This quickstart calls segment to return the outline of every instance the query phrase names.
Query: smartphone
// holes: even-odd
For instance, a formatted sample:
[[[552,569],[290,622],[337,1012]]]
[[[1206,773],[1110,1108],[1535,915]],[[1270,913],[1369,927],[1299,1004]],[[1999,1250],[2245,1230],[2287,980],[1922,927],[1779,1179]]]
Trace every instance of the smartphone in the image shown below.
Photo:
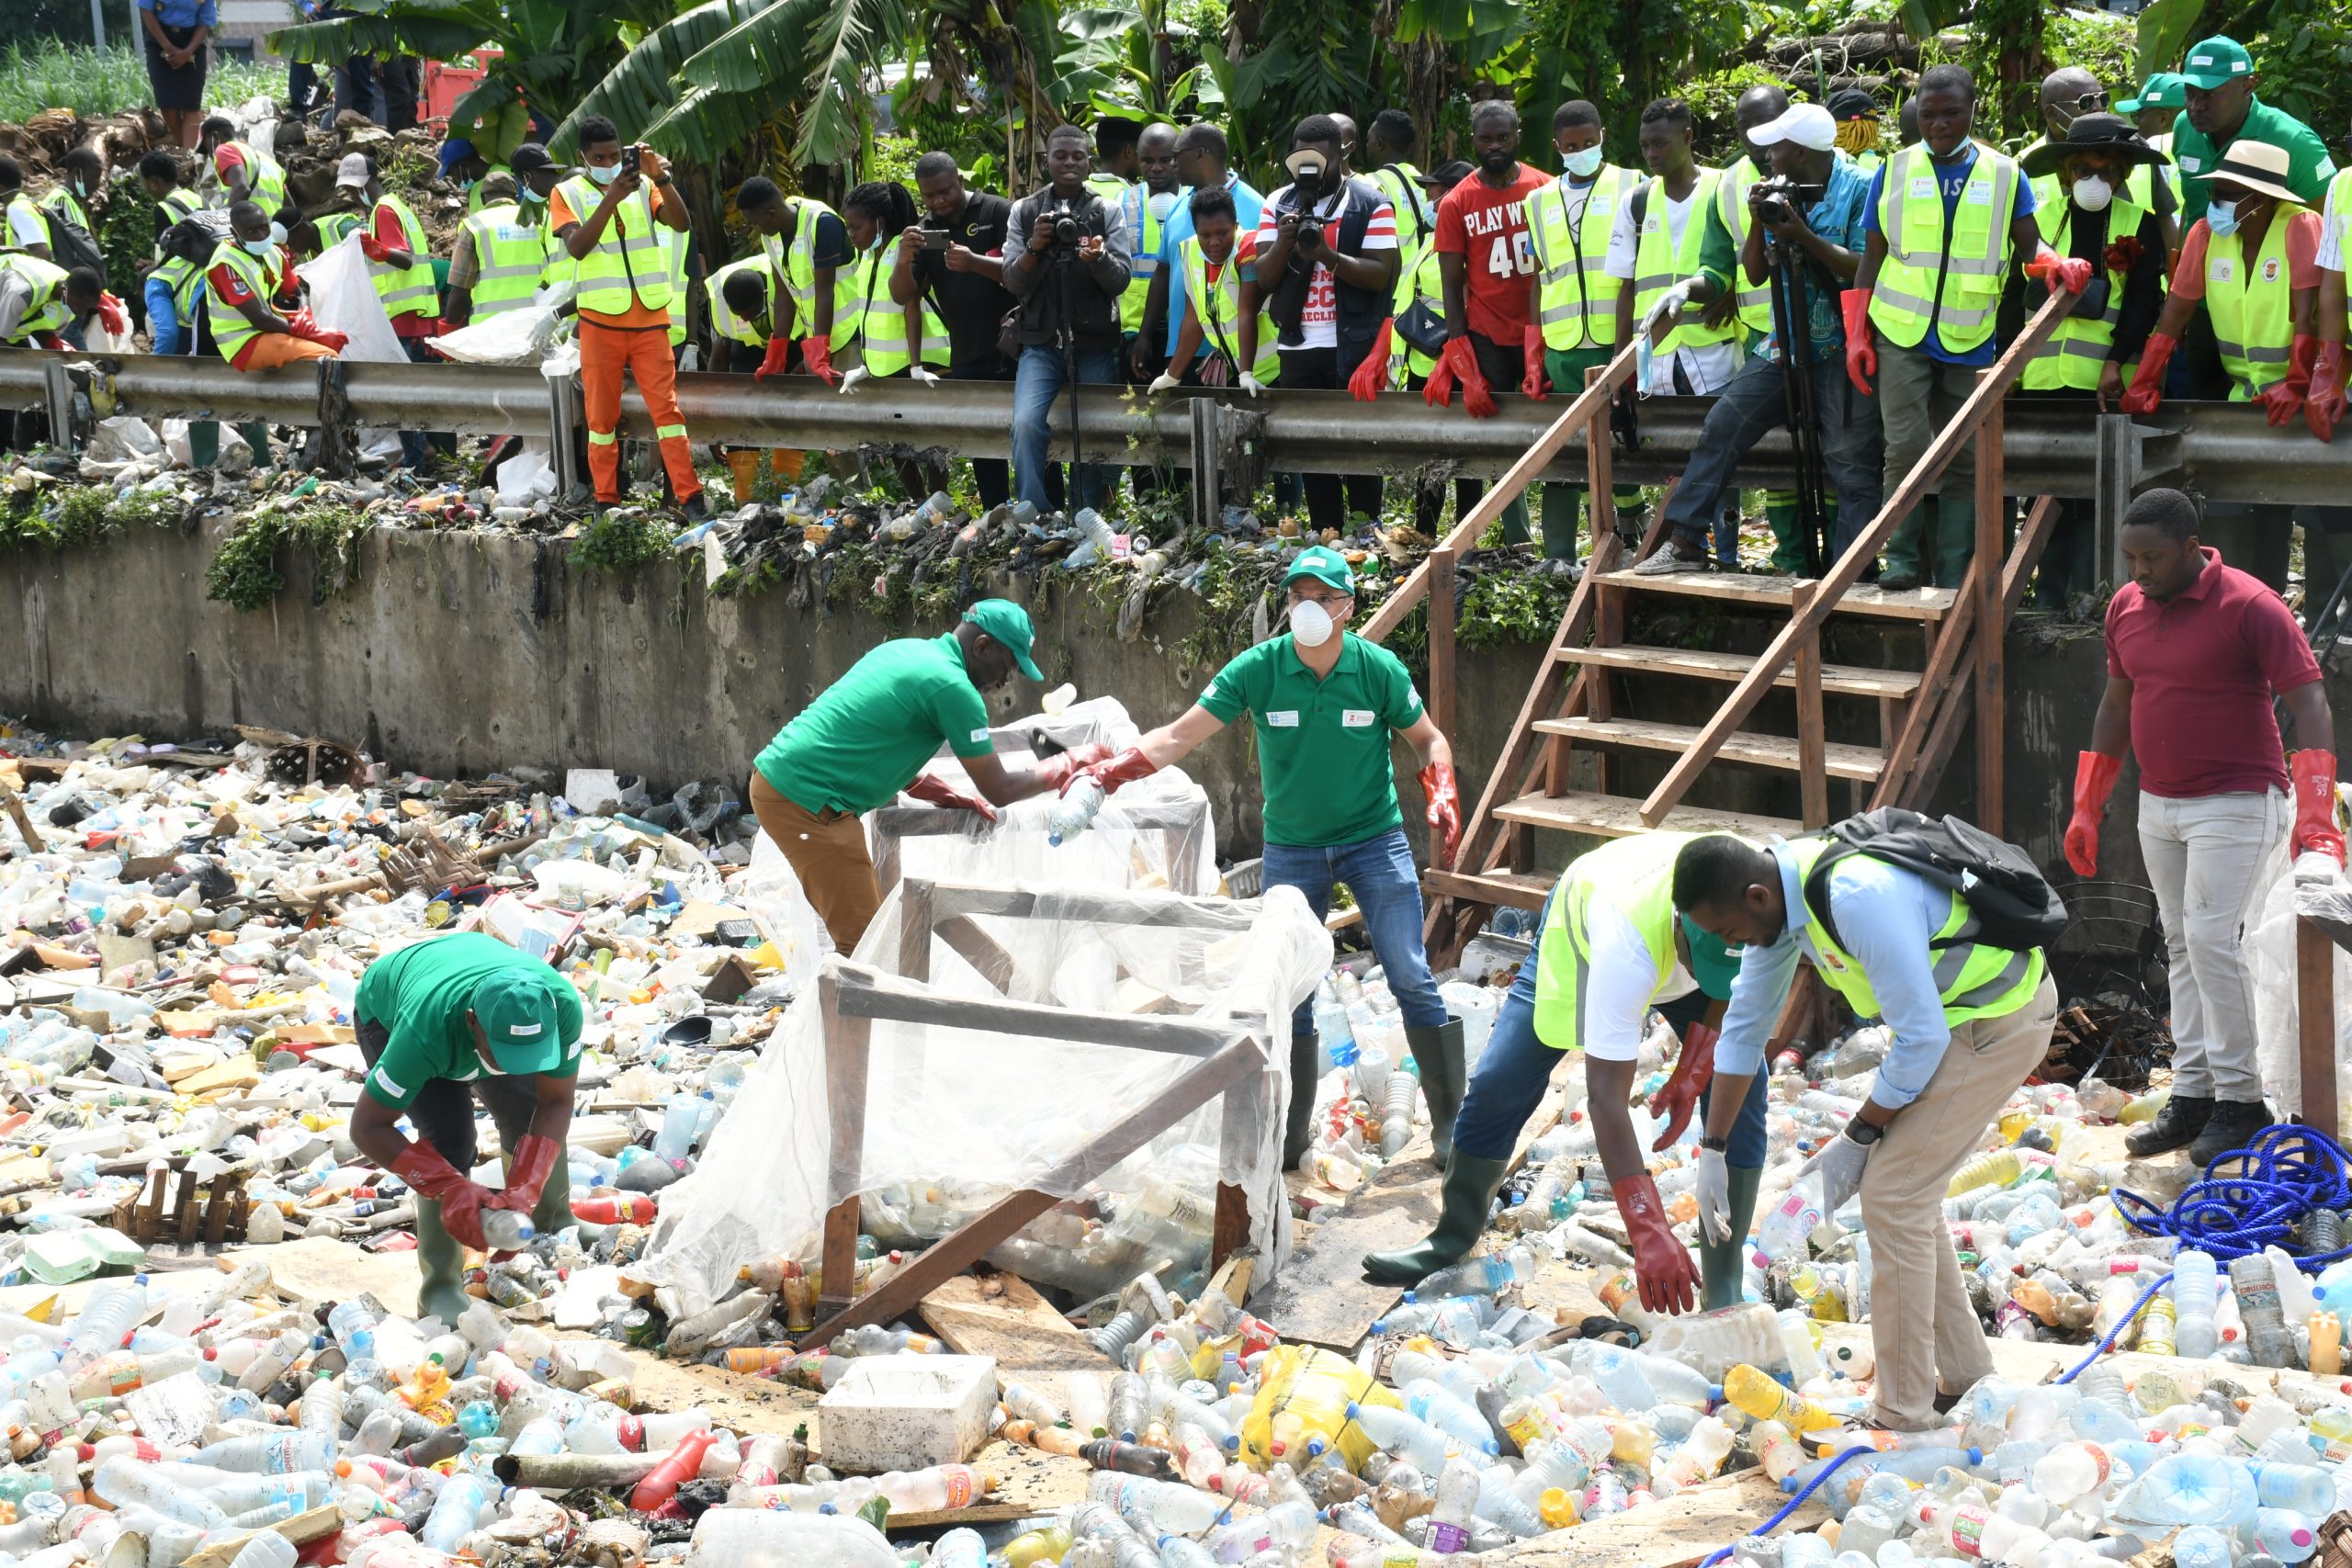
[[[923,228],[918,231],[922,236],[922,246],[924,251],[936,253],[943,252],[948,249],[951,239],[949,231],[943,229]]]
[[[639,146],[632,144],[624,151],[622,165],[624,172],[633,175],[639,174],[640,169],[640,155],[641,150]]]

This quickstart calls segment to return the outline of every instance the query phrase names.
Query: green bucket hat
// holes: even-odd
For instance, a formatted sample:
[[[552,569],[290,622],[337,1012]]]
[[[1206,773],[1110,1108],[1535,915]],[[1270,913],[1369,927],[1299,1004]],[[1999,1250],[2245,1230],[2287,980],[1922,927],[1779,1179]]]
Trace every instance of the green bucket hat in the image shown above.
[[[2193,46],[2188,53],[2181,74],[2186,85],[2210,91],[2233,80],[2253,74],[2254,66],[2247,50],[2235,39],[2218,34]]]
[[[1042,682],[1044,678],[1031,653],[1035,639],[1034,626],[1025,610],[1010,601],[993,598],[977,602],[964,612],[963,619],[976,626],[1012,653],[1022,673],[1032,681]]]
[[[1703,994],[1713,1000],[1729,1000],[1732,984],[1741,966],[1741,958],[1725,942],[1696,925],[1686,913],[1676,915],[1688,944],[1690,974]]]
[[[1311,577],[1341,592],[1352,595],[1355,592],[1355,580],[1351,570],[1344,557],[1329,547],[1317,545],[1303,549],[1285,570],[1283,581],[1285,585],[1300,577]]]
[[[511,1074],[535,1074],[549,1070],[564,1061],[566,1043],[562,1039],[553,986],[565,983],[554,975],[517,969],[494,972],[475,986],[470,1008],[501,1072]]]
[[[2186,107],[2186,82],[2179,74],[2167,72],[2158,72],[2148,77],[2136,97],[2121,100],[2114,106],[2116,112],[2127,116],[2135,116],[2146,110],[2160,109],[2178,110]]]

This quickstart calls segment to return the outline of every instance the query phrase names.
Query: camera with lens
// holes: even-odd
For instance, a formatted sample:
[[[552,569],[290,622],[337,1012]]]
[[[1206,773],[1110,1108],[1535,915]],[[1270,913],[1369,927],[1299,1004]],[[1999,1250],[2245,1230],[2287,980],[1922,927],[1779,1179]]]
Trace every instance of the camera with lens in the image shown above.
[[[1775,175],[1758,181],[1754,189],[1758,216],[1769,224],[1781,224],[1790,221],[1797,211],[1817,203],[1826,195],[1826,185],[1801,184],[1785,175]]]
[[[1084,236],[1084,226],[1073,203],[1064,197],[1057,200],[1050,212],[1056,243],[1061,245],[1075,247]]]
[[[916,231],[921,247],[923,251],[933,253],[944,253],[949,248],[953,234],[949,229],[926,222],[919,225]]]
[[[1329,194],[1327,185],[1331,170],[1320,152],[1304,148],[1291,154],[1284,164],[1293,176],[1293,192],[1300,220],[1296,239],[1300,248],[1311,252],[1322,248],[1325,237],[1325,225],[1314,215],[1313,208]]]

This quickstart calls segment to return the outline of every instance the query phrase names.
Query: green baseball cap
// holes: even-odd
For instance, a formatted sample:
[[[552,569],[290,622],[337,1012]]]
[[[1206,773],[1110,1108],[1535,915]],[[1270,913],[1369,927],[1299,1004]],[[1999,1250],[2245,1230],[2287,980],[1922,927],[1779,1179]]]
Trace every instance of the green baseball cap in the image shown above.
[[[964,612],[963,620],[975,626],[1012,654],[1021,671],[1031,681],[1043,682],[1044,676],[1031,655],[1035,638],[1033,624],[1025,610],[1010,601],[993,598],[977,602]]]
[[[562,1041],[553,986],[565,983],[554,975],[517,969],[494,972],[475,986],[470,1008],[502,1073],[534,1074],[550,1070],[566,1059],[566,1042]]]
[[[2186,104],[2186,82],[2177,73],[2159,72],[2151,75],[2142,86],[2137,97],[2121,100],[2114,106],[2116,112],[2127,116],[2134,116],[2145,110],[2159,109],[2182,109]]]
[[[1303,549],[1285,570],[1283,581],[1285,585],[1300,577],[1311,577],[1341,592],[1352,595],[1355,591],[1355,581],[1351,569],[1344,557],[1329,547],[1317,545]]]
[[[1741,966],[1741,959],[1724,942],[1696,925],[1688,915],[1678,913],[1677,917],[1688,944],[1690,974],[1704,996],[1715,1000],[1728,1000],[1732,984]]]
[[[2181,75],[2186,85],[2210,91],[2254,72],[2253,62],[2245,47],[2227,36],[2217,35],[2192,46],[2188,54]]]

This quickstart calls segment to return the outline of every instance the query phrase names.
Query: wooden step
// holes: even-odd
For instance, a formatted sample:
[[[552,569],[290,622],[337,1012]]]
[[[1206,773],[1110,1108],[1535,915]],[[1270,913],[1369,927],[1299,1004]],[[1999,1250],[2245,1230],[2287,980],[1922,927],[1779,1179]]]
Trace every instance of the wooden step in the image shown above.
[[[1539,794],[1518,798],[1497,807],[1494,814],[1503,820],[1558,830],[1603,837],[1617,837],[1649,830],[1640,816],[1641,800],[1586,792],[1570,792],[1555,797]],[[1775,835],[1792,837],[1806,831],[1800,821],[1681,804],[1670,809],[1660,828],[1687,832],[1732,831],[1762,840]]]
[[[1742,680],[1756,661],[1749,656],[1702,650],[1627,644],[1607,647],[1589,646],[1564,649],[1559,656],[1566,661],[1645,674],[1666,674],[1733,682]],[[1916,694],[1922,679],[1918,672],[1825,663],[1821,668],[1823,689],[1826,693],[1906,701]],[[1776,685],[1794,686],[1794,661],[1781,669]]]
[[[1694,727],[1642,720],[1576,717],[1535,721],[1534,729],[1588,744],[1612,745],[1680,754],[1690,750],[1702,732]],[[1736,731],[1723,743],[1716,755],[1723,761],[1792,771],[1800,769],[1799,742],[1793,738]],[[1828,742],[1825,747],[1826,770],[1828,776],[1866,782],[1876,780],[1884,767],[1885,756],[1878,747]]]
[[[1768,575],[1727,572],[1680,573],[1640,578],[1632,568],[1601,574],[1597,581],[1605,587],[1651,593],[1734,601],[1757,607],[1791,606],[1792,578]],[[1927,588],[1892,593],[1872,584],[1859,583],[1846,591],[1833,608],[1835,613],[1924,621],[1940,620],[1950,611],[1957,598],[1956,590]]]
[[[1540,911],[1557,881],[1556,874],[1515,872],[1500,870],[1479,873],[1453,872],[1432,868],[1423,874],[1425,891],[1433,896],[1443,896],[1479,904]]]

